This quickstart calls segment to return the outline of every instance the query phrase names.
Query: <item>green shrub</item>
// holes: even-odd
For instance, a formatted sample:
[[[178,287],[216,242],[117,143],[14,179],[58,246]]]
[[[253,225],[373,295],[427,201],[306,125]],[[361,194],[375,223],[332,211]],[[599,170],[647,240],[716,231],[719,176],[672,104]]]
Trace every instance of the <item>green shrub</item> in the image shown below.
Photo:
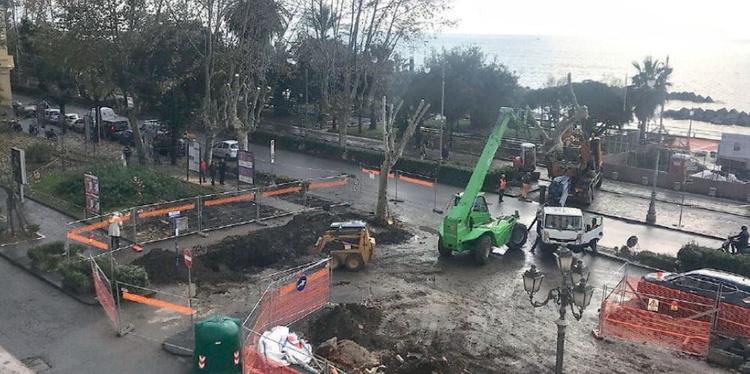
[[[142,287],[149,287],[149,281],[147,272],[143,266],[133,265],[120,265],[116,267],[117,278],[118,282],[122,282],[130,284],[135,286]],[[135,292],[140,291],[138,290],[134,290]]]
[[[92,291],[92,281],[89,267],[87,272],[86,262],[69,262],[62,264],[59,268],[59,272],[62,277],[62,282],[63,286],[78,293],[87,293]],[[82,263],[85,266],[81,266]]]
[[[653,252],[647,251],[641,251],[635,255],[635,260],[641,264],[652,267],[672,272],[677,270],[676,262],[676,258],[673,256],[662,254],[658,254]]]
[[[713,248],[703,247],[693,243],[688,243],[679,250],[678,254],[678,258],[681,271],[688,271],[703,268],[711,268],[726,271],[748,277],[750,277],[750,256],[744,255],[734,255],[717,250]]]
[[[134,166],[125,168],[118,164],[101,164],[87,168],[85,172],[90,172],[98,176],[100,185],[101,207],[105,211],[163,201],[170,201],[206,193],[205,189],[182,181],[153,169],[146,167]],[[72,170],[67,172],[50,174],[35,184],[32,189],[72,203],[79,206],[84,206],[82,170]]]
[[[52,161],[55,155],[55,151],[54,147],[49,144],[45,143],[35,143],[30,145],[25,149],[25,153],[26,161],[31,165],[43,165],[48,163]]]
[[[57,241],[37,246],[30,249],[27,253],[27,256],[32,260],[32,266],[44,271],[51,271],[55,270],[63,257],[65,253],[64,242]]]

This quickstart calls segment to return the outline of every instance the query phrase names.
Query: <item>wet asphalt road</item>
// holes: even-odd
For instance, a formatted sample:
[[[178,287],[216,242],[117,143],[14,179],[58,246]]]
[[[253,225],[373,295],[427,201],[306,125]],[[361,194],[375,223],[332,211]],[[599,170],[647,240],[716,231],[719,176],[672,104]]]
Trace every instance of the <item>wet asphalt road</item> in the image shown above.
[[[275,153],[275,164],[270,164],[269,147],[251,144],[251,149],[255,154],[258,170],[296,178],[309,178],[336,175],[345,173],[356,176],[356,186],[346,191],[342,189],[319,190],[314,193],[333,198],[348,199],[354,202],[355,207],[367,211],[374,210],[377,193],[377,179],[371,179],[356,166],[348,163],[277,149]],[[404,202],[392,204],[391,209],[404,221],[433,231],[441,222],[442,215],[432,211],[434,207],[445,210],[453,195],[463,189],[438,183],[436,190],[402,182],[397,185],[392,179],[389,183],[389,195],[392,199],[396,197]],[[721,244],[718,240],[708,239],[687,233],[611,219],[604,219],[604,236],[599,245],[612,248],[623,246],[630,236],[635,235],[639,238],[640,250],[648,250],[660,253],[675,254],[683,244],[693,241],[711,247],[717,247]],[[497,205],[497,195],[489,193],[487,199],[493,216],[508,215],[517,210],[521,217],[521,221],[528,224],[532,222],[539,204],[533,202],[527,202],[506,196],[502,205]],[[601,209],[616,205],[621,211],[637,204],[649,204],[647,200],[613,194],[600,193],[596,200]],[[714,224],[720,228],[723,221],[719,221]]]

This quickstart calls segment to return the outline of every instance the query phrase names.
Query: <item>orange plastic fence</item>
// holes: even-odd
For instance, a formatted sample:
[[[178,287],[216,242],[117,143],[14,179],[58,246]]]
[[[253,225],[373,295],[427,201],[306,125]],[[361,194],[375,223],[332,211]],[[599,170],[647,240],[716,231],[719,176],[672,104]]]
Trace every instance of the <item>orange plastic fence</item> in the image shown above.
[[[348,179],[346,178],[342,178],[337,180],[329,181],[313,182],[309,184],[309,189],[315,189],[328,188],[344,186],[348,184]]]
[[[266,191],[262,192],[262,196],[265,197],[270,197],[284,195],[286,194],[299,192],[302,190],[302,186],[297,185],[289,187],[276,189],[274,190]]]
[[[638,292],[649,297],[660,300],[659,313],[671,313],[676,316],[685,317],[696,314],[710,311],[714,306],[715,300],[710,298],[673,289],[649,282],[639,281],[637,288]],[[735,336],[743,336],[750,339],[750,308],[724,302],[718,303],[718,318],[716,325],[716,331],[724,335]],[[669,305],[673,300],[680,300],[678,304],[686,304],[691,306],[691,308],[681,308],[678,312],[668,311]],[[710,321],[711,317],[709,314],[699,317],[704,321]]]
[[[229,197],[213,199],[214,200],[208,200],[204,201],[204,206],[215,206],[232,203],[236,202],[251,201],[255,200],[255,194],[251,192],[252,193],[243,194]]]
[[[702,356],[707,355],[710,327],[708,322],[696,320],[677,319],[670,316],[604,300],[602,303],[599,334],[604,337],[615,337],[631,341],[653,344],[679,351]]]
[[[261,354],[257,352],[257,347],[254,345],[248,344],[243,347],[243,374],[297,374],[299,372],[290,367],[278,366],[274,365],[267,360]]]
[[[109,286],[105,284],[96,265],[92,263],[92,273],[96,297],[115,329],[118,329],[118,317],[114,299]]]
[[[254,331],[246,338],[243,349],[243,374],[258,373],[298,373],[290,368],[278,368],[266,361],[264,357],[258,354],[256,348],[260,335],[271,328],[278,325],[288,325],[313,312],[324,306],[330,299],[330,267],[326,264],[321,268],[309,273],[302,273],[297,274],[278,286],[267,291],[260,302],[258,312],[250,329]],[[298,282],[304,274],[306,281],[303,288],[298,288]]]
[[[91,236],[87,237],[74,232],[72,230],[67,233],[67,237],[72,240],[79,242],[86,245],[94,247],[98,249],[107,251],[108,247],[107,243],[102,242],[95,239]]]
[[[189,210],[195,209],[195,204],[191,203],[187,204],[165,208],[157,208],[140,212],[138,216],[140,218],[146,218],[167,215],[171,212],[175,211],[179,211],[181,212]]]
[[[194,313],[193,309],[189,307],[172,303],[157,299],[146,297],[128,292],[123,290],[122,295],[123,299],[155,307],[157,308],[170,310],[184,315],[190,315]]]
[[[430,180],[403,175],[399,175],[398,178],[405,182],[430,188],[434,187],[434,183]],[[364,173],[375,175],[380,175],[380,170],[363,168],[360,170]],[[393,179],[397,176],[393,173],[389,173],[389,179]]]

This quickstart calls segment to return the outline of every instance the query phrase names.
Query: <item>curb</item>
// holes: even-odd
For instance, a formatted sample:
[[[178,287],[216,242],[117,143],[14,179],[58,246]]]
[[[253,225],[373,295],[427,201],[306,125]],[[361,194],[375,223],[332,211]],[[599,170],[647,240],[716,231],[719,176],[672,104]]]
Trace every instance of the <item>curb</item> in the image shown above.
[[[29,274],[51,285],[72,298],[85,305],[92,305],[90,306],[98,305],[98,301],[94,297],[86,298],[71,291],[67,289],[57,282],[47,277],[42,273],[29,268],[13,258],[0,251],[0,257],[2,257],[15,266],[25,271]]]
[[[609,214],[586,209],[582,209],[583,211],[595,214],[600,215],[607,218],[612,219],[623,221],[632,224],[636,224],[654,227],[671,231],[683,233],[702,237],[708,239],[723,241],[727,238],[707,234],[699,232],[695,232],[677,228],[671,226],[655,224],[650,224],[644,221],[639,220],[625,217],[621,217]]]
[[[695,209],[699,209],[713,212],[731,215],[744,218],[750,218],[750,216],[743,214],[731,212],[722,211],[717,209],[709,208],[703,206],[691,204],[685,204],[684,207]],[[644,199],[648,199],[650,198],[633,193],[624,192],[616,191],[609,190],[605,188],[601,188],[600,190],[608,193],[620,195],[624,195]],[[680,203],[664,199],[657,198],[656,201],[668,204],[677,205],[681,205]]]
[[[618,261],[624,263],[644,269],[658,272],[663,271],[667,270],[660,269],[629,260],[615,255],[608,252],[614,252],[608,248],[600,248],[596,256],[601,256],[609,259],[614,261]]]
[[[53,205],[49,204],[48,204],[42,200],[29,194],[24,194],[24,198],[34,201],[36,203],[53,210],[67,217],[71,218],[76,221],[81,219],[84,217],[79,217],[73,216],[67,212]]]

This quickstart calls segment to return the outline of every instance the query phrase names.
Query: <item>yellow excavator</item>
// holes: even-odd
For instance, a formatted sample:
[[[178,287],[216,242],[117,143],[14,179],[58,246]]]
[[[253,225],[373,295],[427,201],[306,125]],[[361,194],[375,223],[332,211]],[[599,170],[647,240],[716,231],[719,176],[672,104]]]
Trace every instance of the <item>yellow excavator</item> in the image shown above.
[[[342,266],[351,271],[357,271],[361,269],[372,260],[375,247],[375,240],[372,236],[365,222],[361,221],[349,221],[345,222],[334,222],[329,227],[318,239],[313,249],[313,253],[327,253],[331,258],[330,265],[333,270]]]

